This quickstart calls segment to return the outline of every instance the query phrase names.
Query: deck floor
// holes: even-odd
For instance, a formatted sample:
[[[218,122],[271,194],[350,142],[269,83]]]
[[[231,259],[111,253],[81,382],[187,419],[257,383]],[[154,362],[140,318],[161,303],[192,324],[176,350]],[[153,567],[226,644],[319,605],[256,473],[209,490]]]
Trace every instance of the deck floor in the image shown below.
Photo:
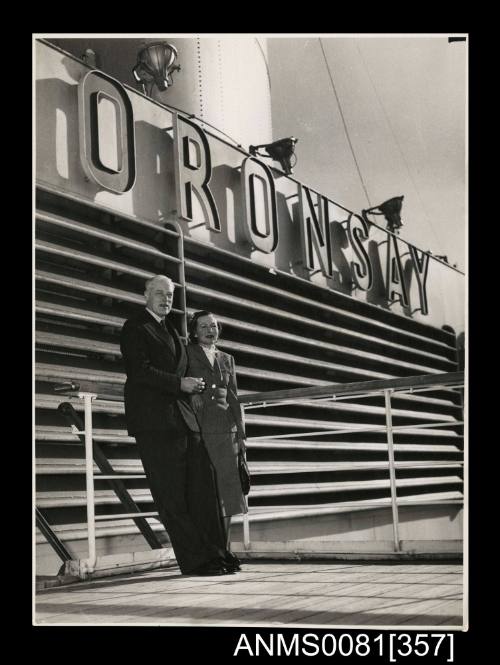
[[[35,614],[35,624],[77,624],[98,625],[125,624],[283,626],[416,626],[463,627],[462,565],[446,563],[385,563],[258,561],[244,562],[241,572],[221,577],[192,577],[180,575],[177,568],[161,569],[140,573],[117,576],[37,592]]]

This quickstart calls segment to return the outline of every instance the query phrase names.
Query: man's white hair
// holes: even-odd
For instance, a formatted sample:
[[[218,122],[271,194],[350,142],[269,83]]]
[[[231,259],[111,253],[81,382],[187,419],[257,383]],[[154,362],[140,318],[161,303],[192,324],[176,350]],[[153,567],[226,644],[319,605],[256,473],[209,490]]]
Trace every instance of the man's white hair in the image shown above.
[[[162,280],[166,280],[169,284],[169,285],[172,289],[174,288],[174,284],[172,280],[168,277],[166,275],[158,274],[151,278],[146,281],[145,286],[145,294],[148,294],[154,283],[160,279]]]

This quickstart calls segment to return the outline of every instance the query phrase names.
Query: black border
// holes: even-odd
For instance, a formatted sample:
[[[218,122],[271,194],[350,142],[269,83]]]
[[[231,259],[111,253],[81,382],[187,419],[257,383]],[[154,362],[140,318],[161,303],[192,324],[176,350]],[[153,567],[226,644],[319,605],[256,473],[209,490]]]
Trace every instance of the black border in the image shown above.
[[[488,609],[480,605],[480,592],[485,598],[492,593],[491,584],[495,577],[495,559],[487,554],[494,546],[491,515],[488,519],[484,494],[484,454],[487,447],[491,449],[495,443],[478,424],[489,414],[493,417],[496,411],[487,407],[484,402],[484,391],[478,389],[481,365],[493,372],[492,359],[481,358],[476,351],[487,348],[482,339],[481,314],[491,311],[491,294],[484,284],[495,284],[485,278],[484,242],[485,234],[478,234],[478,224],[489,216],[481,204],[485,200],[483,176],[489,167],[482,161],[481,148],[488,144],[485,124],[479,110],[486,106],[480,104],[497,75],[485,71],[481,52],[484,46],[484,35],[463,26],[454,31],[449,25],[460,21],[450,20],[439,30],[431,30],[423,24],[419,28],[392,30],[392,34],[468,34],[469,62],[469,230],[468,260],[469,316],[468,352],[469,420],[469,628],[467,632],[455,631],[455,663],[469,663],[478,658],[481,647],[494,649],[495,632],[486,635]],[[218,660],[232,657],[241,632],[250,636],[259,633],[264,637],[271,632],[304,634],[310,632],[320,635],[329,632],[339,635],[348,631],[354,638],[358,633],[379,634],[381,630],[367,630],[287,628],[170,627],[162,626],[32,626],[31,531],[27,529],[30,541],[25,550],[29,555],[25,566],[15,555],[5,569],[14,581],[13,592],[4,596],[5,600],[22,597],[21,622],[17,622],[16,614],[4,620],[30,629],[28,647],[33,641],[39,655],[55,656],[53,650],[71,660],[75,655],[88,655],[96,660],[125,657],[129,663],[134,657],[187,659],[192,656]],[[151,31],[151,16],[166,17],[166,23],[157,20],[158,30],[191,33],[221,33],[220,14],[229,13],[234,17],[235,10],[218,8],[208,8],[213,19],[203,19],[176,23],[168,7],[143,17],[142,22]],[[78,18],[78,29],[70,31],[67,27],[55,30],[54,19],[45,9],[43,18],[31,33],[49,32],[74,33],[95,32],[96,15],[94,11]],[[369,17],[365,14],[351,23],[351,30],[337,31],[338,21],[331,19],[326,27],[338,34],[390,33],[383,20],[378,20],[378,29],[366,26]],[[225,32],[245,34],[255,32],[304,34],[304,22],[301,17],[302,31],[298,31],[289,26],[285,29],[276,21],[275,29],[254,24],[251,30],[246,19],[242,30],[239,19]],[[111,33],[142,33],[137,25],[117,29],[117,20],[110,20]],[[16,552],[17,538],[10,530],[5,550]],[[304,19],[306,23],[315,22],[310,32],[318,32],[318,14],[312,12]],[[424,663],[427,658],[407,657],[398,661]],[[31,512],[31,482],[26,491]],[[130,7],[124,11],[125,19],[131,11],[137,19],[137,12]],[[19,593],[26,581],[29,589],[26,595]],[[372,662],[371,657],[357,658],[361,662]],[[17,269],[13,276],[7,282],[12,288]],[[19,447],[29,450],[26,442],[19,442]],[[30,330],[31,320],[22,326]],[[16,470],[23,468],[16,459]],[[31,449],[27,466],[31,467]],[[299,11],[289,6],[289,13]],[[32,295],[34,300],[34,283],[32,279]],[[64,17],[60,12],[55,19]],[[16,362],[16,375],[20,371]]]

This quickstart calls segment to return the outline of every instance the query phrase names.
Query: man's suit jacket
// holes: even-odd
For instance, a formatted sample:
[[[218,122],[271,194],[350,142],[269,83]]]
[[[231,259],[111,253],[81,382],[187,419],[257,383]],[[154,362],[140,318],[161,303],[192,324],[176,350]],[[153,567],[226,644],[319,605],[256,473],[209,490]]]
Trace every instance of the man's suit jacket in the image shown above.
[[[194,431],[200,431],[196,418],[187,400],[187,395],[180,391],[181,378],[186,374],[187,358],[183,343],[173,325],[165,318],[166,330],[144,309],[139,315],[126,321],[122,329],[120,345],[127,376],[125,387],[125,410],[128,432],[133,435],[140,431],[153,430],[185,431],[185,426]]]
[[[237,384],[234,357],[217,349],[215,362],[213,368],[201,346],[197,344],[188,344],[187,348],[188,360],[188,371],[190,376],[203,377],[205,381],[205,390],[201,395],[195,394],[190,396],[190,401],[200,424],[202,433],[231,432],[237,432],[239,438],[245,438],[245,431],[241,406],[237,397]]]

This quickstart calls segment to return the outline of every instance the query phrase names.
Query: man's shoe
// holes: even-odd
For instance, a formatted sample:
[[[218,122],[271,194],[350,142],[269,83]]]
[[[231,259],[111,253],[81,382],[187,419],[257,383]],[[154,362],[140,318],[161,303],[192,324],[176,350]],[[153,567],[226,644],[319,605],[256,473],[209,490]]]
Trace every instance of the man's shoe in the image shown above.
[[[224,567],[227,571],[229,574],[233,574],[239,571],[241,571],[241,567],[239,565],[228,563],[224,563]]]
[[[209,562],[199,566],[187,575],[202,576],[217,576],[226,574],[225,567],[217,563]]]

